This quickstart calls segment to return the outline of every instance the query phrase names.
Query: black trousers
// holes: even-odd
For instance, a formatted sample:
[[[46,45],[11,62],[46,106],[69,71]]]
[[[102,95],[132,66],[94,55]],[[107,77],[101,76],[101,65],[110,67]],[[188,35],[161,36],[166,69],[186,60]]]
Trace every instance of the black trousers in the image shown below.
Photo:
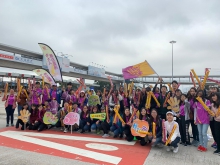
[[[136,136],[136,140],[137,138],[140,142],[141,146],[145,146],[147,144],[146,137],[144,137]]]
[[[187,121],[185,120],[185,116],[180,116],[179,119],[179,129],[181,137],[182,144],[183,143],[187,143],[185,142],[189,143],[190,142],[189,129],[189,121]]]
[[[21,130],[24,130],[24,122],[20,119],[18,119],[16,123],[16,128],[19,128],[19,123],[22,127],[21,128]],[[29,125],[29,123],[26,123],[26,129]]]
[[[128,141],[132,141],[134,137],[131,133],[131,129],[129,125],[125,125],[124,129],[124,133],[126,136],[126,140]]]
[[[108,134],[108,133],[110,129],[110,125],[106,122],[102,122],[100,126],[101,128],[99,129],[102,129],[104,133],[104,134]]]
[[[197,141],[199,141],[199,138],[198,129],[197,125],[194,124],[194,120],[190,120],[190,122],[192,129],[193,139]]]
[[[34,124],[33,129],[34,130],[42,131],[45,127],[46,129],[46,124],[45,124],[42,122],[38,121],[38,122]]]
[[[210,127],[211,131],[214,141],[218,140],[216,138],[215,126],[215,122],[214,118],[211,122],[210,120]],[[220,130],[219,129],[219,131],[220,131]]]
[[[217,148],[220,152],[220,122],[214,121],[215,134],[216,138]]]
[[[9,124],[9,119],[11,119],[11,124],[13,124],[14,117],[14,113],[15,109],[11,109],[13,108],[13,105],[9,105],[5,108],[6,112],[6,116],[7,114],[6,119],[7,124]]]

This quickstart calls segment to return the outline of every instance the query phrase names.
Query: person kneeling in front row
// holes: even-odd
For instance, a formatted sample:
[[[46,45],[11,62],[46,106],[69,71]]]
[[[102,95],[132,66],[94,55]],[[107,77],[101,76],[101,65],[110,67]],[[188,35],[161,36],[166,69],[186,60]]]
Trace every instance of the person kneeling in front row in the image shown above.
[[[173,112],[169,111],[166,114],[167,121],[164,122],[165,126],[165,131],[164,131],[166,135],[164,136],[167,137],[167,140],[169,140],[168,138],[170,134],[171,134],[173,129],[174,125],[176,125],[176,128],[171,137],[169,142],[168,143],[167,150],[168,152],[172,150],[173,150],[174,153],[177,153],[178,151],[178,143],[180,142],[180,138],[179,127],[178,123],[174,121],[174,116]]]

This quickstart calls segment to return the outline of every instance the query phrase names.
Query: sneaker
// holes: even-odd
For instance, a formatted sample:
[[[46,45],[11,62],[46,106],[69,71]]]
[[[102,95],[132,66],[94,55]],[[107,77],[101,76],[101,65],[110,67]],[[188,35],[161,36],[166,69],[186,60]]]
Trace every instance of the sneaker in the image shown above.
[[[14,127],[14,124],[12,122],[11,126]]]
[[[67,133],[68,131],[68,129],[66,127],[64,130],[64,133]]]
[[[206,148],[202,146],[201,149],[202,152],[207,152],[207,148]]]
[[[123,134],[120,134],[119,138],[123,138]]]
[[[6,127],[9,127],[9,124],[6,124]]]
[[[166,149],[168,153],[169,152],[171,151],[171,147],[169,146],[168,145]]]
[[[211,146],[212,147],[216,145],[217,145],[215,141]]]
[[[174,147],[173,153],[177,153],[178,151],[178,147],[176,147],[175,149]]]
[[[92,130],[91,128],[91,132],[94,133],[96,132],[96,130]]]
[[[19,127],[19,123],[17,121],[15,128],[18,129]]]
[[[109,135],[107,134],[105,134],[101,137],[106,138],[104,137],[109,137]]]
[[[81,131],[80,133],[84,133],[86,131],[82,130]]]
[[[156,147],[162,148],[165,146],[161,143],[160,143],[156,145],[158,146]]]
[[[113,138],[117,138],[118,136],[119,135],[114,135]]]
[[[62,126],[60,130],[63,131],[63,130]]]
[[[197,149],[198,151],[202,151],[202,146],[200,144]]]
[[[99,135],[101,132],[99,131],[95,132]]]
[[[218,155],[220,155],[220,150],[217,150],[213,152],[213,154]]]
[[[154,143],[150,146],[152,147],[155,147],[156,145]]]

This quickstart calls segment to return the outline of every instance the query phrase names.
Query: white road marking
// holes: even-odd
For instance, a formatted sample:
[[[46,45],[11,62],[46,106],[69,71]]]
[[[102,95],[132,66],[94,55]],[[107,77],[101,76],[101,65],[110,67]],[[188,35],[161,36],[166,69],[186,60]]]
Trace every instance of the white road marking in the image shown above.
[[[59,150],[61,151],[70,153],[93,159],[95,159],[95,160],[109,163],[114,164],[118,164],[121,160],[122,158],[105,154],[100,153],[92,151],[74,147],[61,144],[44,140],[38,139],[33,137],[23,136],[25,135],[34,136],[32,135],[36,133],[29,132],[25,132],[11,131],[7,131],[3,132],[0,132],[0,136],[8,137],[9,138],[26,142],[30,143],[35,144],[46,147]],[[58,135],[53,135],[54,137]],[[43,134],[41,135],[46,135],[44,134]],[[46,137],[44,136],[43,136],[41,137]],[[38,135],[40,135],[39,133]],[[72,137],[71,135],[70,137]],[[61,137],[60,139],[62,139]]]
[[[85,145],[87,147],[93,149],[101,150],[106,151],[113,151],[118,150],[118,148],[114,146],[110,145],[103,144],[97,143],[89,143]]]
[[[60,135],[54,134],[40,133],[30,132],[26,132],[10,131],[6,131],[9,133],[13,136],[15,134],[24,135],[29,136],[42,137],[51,138],[60,139],[75,140],[84,141],[93,142],[108,143],[117,144],[130,145],[134,145],[136,142],[135,141],[129,142],[125,140],[116,140],[112,139],[96,138],[87,137],[77,136]]]

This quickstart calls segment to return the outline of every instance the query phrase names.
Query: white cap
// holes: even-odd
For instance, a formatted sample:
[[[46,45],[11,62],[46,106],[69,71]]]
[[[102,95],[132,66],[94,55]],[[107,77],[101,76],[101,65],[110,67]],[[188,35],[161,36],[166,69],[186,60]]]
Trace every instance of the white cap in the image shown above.
[[[80,93],[84,93],[86,92],[82,90]]]
[[[166,114],[166,115],[170,114],[174,116],[173,112],[172,111],[168,111]]]

